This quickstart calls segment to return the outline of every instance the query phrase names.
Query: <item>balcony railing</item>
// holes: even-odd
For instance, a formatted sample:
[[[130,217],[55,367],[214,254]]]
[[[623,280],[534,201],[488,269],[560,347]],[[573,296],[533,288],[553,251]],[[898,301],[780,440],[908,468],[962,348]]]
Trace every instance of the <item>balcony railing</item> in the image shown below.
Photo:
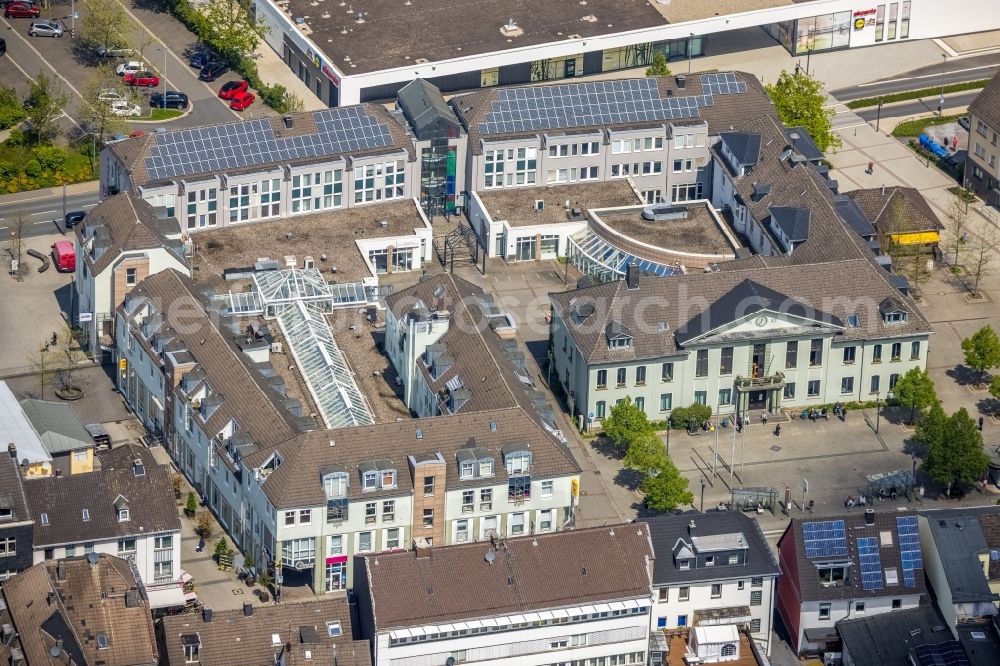
[[[782,388],[785,384],[785,375],[781,372],[776,372],[772,374],[762,377],[753,378],[740,376],[736,378],[735,384],[738,391],[747,391],[774,388]]]

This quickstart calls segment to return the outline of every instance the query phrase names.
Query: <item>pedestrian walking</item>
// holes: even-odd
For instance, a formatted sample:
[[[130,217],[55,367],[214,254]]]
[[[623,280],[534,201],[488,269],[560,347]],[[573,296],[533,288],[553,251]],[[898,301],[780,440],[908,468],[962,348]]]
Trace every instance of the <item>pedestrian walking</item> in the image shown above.
[[[978,430],[981,432],[983,429],[984,419],[981,415],[978,420]]]
[[[781,423],[777,424],[774,430],[774,434],[776,437],[780,437],[781,431]]]
[[[870,161],[867,166],[867,174],[872,175],[874,171],[874,162]]]
[[[764,412],[761,417],[762,421],[762,424],[766,426],[768,420],[768,416],[767,412]]]

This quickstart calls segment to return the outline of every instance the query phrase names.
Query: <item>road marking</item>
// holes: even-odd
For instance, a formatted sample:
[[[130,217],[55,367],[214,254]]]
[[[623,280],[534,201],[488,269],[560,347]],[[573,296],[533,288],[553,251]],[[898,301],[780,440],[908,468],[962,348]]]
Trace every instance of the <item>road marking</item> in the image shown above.
[[[933,73],[929,74],[881,81],[859,84],[855,87],[862,88],[878,85],[887,84],[911,80],[929,78],[941,78],[941,73]],[[997,64],[992,64],[957,70],[947,71],[946,74],[955,74],[986,69],[996,68]],[[886,93],[887,95],[894,93]]]
[[[7,21],[3,20],[3,24],[7,25],[10,30],[19,37],[22,42],[38,56],[39,60],[43,63],[78,96],[81,101],[84,101],[82,94],[46,60],[44,56],[25,38],[17,32],[11,24]],[[8,59],[30,80],[34,83],[34,79],[27,74],[12,58]],[[67,113],[66,115],[76,124],[80,124]]]
[[[55,221],[53,220],[45,220],[41,221],[33,222],[33,225],[48,224],[52,223]]]
[[[57,211],[53,210],[50,210],[46,211],[36,212],[29,214],[33,216],[36,215],[43,215],[56,213]]]

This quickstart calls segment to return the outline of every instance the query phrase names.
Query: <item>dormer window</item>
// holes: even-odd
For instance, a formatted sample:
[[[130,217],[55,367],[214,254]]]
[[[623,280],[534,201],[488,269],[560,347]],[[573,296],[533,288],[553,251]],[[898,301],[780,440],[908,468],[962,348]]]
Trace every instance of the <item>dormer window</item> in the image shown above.
[[[907,313],[900,311],[889,313],[885,314],[883,318],[885,323],[889,324],[904,323],[907,319]]]
[[[380,489],[390,489],[396,487],[396,470],[392,465],[391,461],[385,459],[362,463],[359,467],[362,479],[362,492],[369,492]]]
[[[885,324],[897,324],[906,322],[908,313],[901,302],[894,298],[888,297],[881,302],[879,306],[880,313]]]
[[[678,566],[680,570],[690,570],[690,559],[682,559],[678,561]]]
[[[492,477],[494,473],[493,459],[488,450],[484,448],[477,447],[475,448],[463,448],[456,453],[458,464],[459,478],[463,480],[486,477]]]
[[[372,491],[378,489],[378,472],[374,471],[364,472],[363,479],[363,491]]]
[[[619,349],[632,347],[633,336],[629,328],[617,321],[612,321],[606,327],[605,332],[609,349]]]
[[[396,470],[384,470],[382,473],[382,484],[381,484],[383,488],[394,488],[396,485]]]
[[[475,472],[475,463],[472,461],[468,461],[460,463],[460,479],[469,479],[474,478]]]
[[[492,458],[487,460],[479,460],[479,475],[482,477],[492,477],[494,473],[493,470],[493,462]]]
[[[328,472],[322,476],[322,482],[325,494],[328,499],[337,499],[346,497],[349,479],[348,474],[344,471],[338,471],[336,472]]]
[[[130,520],[130,512],[128,508],[122,508],[118,510],[118,518],[119,522],[124,522]]]
[[[505,464],[508,475],[512,476],[527,475],[530,469],[531,457],[531,453],[527,451],[515,451],[505,455]]]

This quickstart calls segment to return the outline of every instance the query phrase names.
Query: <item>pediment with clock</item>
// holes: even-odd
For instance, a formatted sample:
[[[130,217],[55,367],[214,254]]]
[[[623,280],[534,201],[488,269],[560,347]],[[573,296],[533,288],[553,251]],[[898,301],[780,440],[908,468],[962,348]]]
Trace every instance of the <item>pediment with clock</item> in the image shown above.
[[[837,333],[845,328],[838,317],[810,306],[798,300],[749,280],[745,280],[715,301],[705,310],[676,331],[676,343],[683,346],[791,336],[813,336]]]

